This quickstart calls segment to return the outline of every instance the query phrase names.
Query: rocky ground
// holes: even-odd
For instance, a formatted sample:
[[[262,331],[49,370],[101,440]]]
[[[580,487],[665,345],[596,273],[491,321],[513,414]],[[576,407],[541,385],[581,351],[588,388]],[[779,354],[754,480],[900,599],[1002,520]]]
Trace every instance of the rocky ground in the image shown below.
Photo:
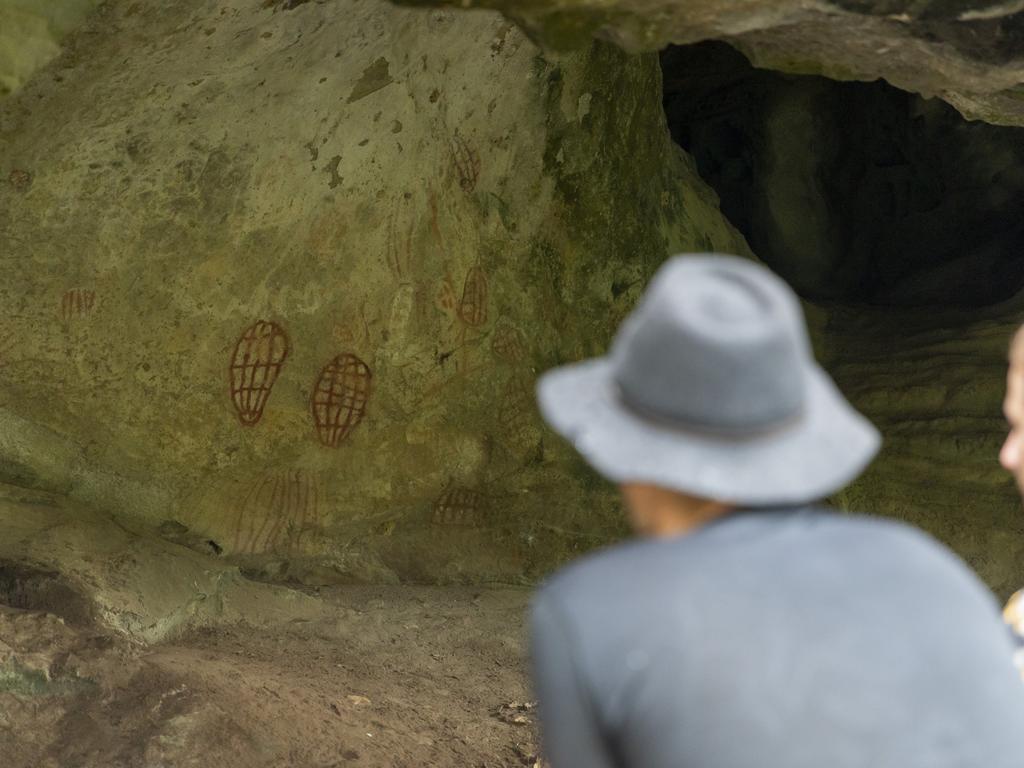
[[[324,617],[257,629],[240,623],[204,627],[147,648],[94,625],[66,621],[44,612],[0,606],[0,750],[5,768],[136,768],[211,766],[219,768],[326,768],[336,766],[537,766],[533,710],[524,673],[522,617],[529,593],[518,589],[379,587],[331,587],[316,594],[325,603]]]
[[[534,714],[525,673],[523,616],[530,595],[526,588],[498,588],[335,585],[297,589],[251,581],[234,565],[183,536],[171,541],[155,530],[135,529],[59,496],[0,484],[0,768],[328,768],[336,766],[465,766],[497,768],[538,764]]]

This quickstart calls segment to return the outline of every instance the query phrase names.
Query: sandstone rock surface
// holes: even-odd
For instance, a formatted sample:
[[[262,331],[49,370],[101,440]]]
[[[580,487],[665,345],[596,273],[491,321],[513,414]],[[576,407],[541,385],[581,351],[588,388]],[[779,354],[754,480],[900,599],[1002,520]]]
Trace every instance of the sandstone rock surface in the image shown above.
[[[819,74],[842,80],[874,80],[881,77],[899,88],[945,99],[969,118],[1009,125],[1024,125],[1024,5],[1014,0],[638,0],[570,0],[558,3],[541,0],[451,0],[450,5],[497,8],[520,23],[536,39],[550,47],[568,49],[581,45],[594,36],[611,41],[632,52],[657,50],[670,43],[683,44],[715,39],[726,41],[745,52],[757,66],[802,74]],[[439,5],[438,0],[403,0],[412,5]]]
[[[657,57],[628,55],[603,42],[571,54],[544,54],[500,15],[400,9],[376,1],[223,5],[199,0],[158,4],[111,2],[68,42],[66,52],[0,108],[0,480],[52,492],[210,544],[253,575],[309,582],[534,578],[572,551],[606,540],[621,530],[612,498],[562,443],[542,430],[531,392],[538,370],[600,352],[649,276],[668,253],[686,249],[749,252],[664,126]]]

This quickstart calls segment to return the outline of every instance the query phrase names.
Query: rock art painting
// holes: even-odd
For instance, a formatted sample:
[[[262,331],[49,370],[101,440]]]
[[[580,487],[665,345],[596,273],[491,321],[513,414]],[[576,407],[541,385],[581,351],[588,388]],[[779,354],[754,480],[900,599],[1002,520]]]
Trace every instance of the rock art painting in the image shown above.
[[[449,526],[479,526],[482,522],[482,516],[486,507],[486,498],[480,491],[460,486],[452,486],[444,491],[435,502],[432,519],[434,524]]]
[[[519,329],[508,322],[499,322],[494,332],[491,345],[492,351],[497,357],[510,363],[519,363],[526,359],[528,353],[526,344],[522,333]]]
[[[527,454],[538,446],[540,436],[537,426],[537,414],[532,387],[532,380],[522,372],[513,375],[507,382],[501,404],[498,410],[498,420],[508,444],[516,453]]]
[[[479,153],[460,135],[456,134],[452,140],[450,147],[452,162],[452,167],[460,187],[467,193],[473,192],[478,182],[481,169],[481,159]]]
[[[230,394],[240,422],[244,426],[254,426],[260,421],[272,390],[290,350],[288,337],[284,330],[276,323],[260,320],[245,329],[236,343],[229,366]]]
[[[76,319],[90,314],[95,306],[96,296],[95,291],[82,288],[74,288],[64,292],[60,304],[60,317],[63,324],[68,325]]]
[[[464,279],[461,294],[457,294],[449,276],[442,281],[436,302],[439,309],[452,318],[452,325],[449,331],[453,334],[454,350],[461,352],[456,359],[459,372],[465,374],[480,368],[480,364],[473,361],[473,350],[481,339],[481,330],[488,322],[489,289],[486,273],[479,265],[474,265],[468,270]]]
[[[462,294],[457,309],[459,319],[467,326],[473,328],[478,328],[486,323],[488,314],[488,285],[486,275],[480,267],[474,265],[468,271],[465,279]]]
[[[415,222],[403,222],[402,214],[406,207],[397,202],[388,218],[386,236],[386,259],[389,269],[394,277],[400,282],[404,282],[410,278],[412,269],[413,253],[412,241],[415,229]]]
[[[240,490],[240,496],[233,505],[225,542],[232,552],[241,554],[298,551],[303,550],[304,538],[308,538],[322,527],[324,511],[324,492],[320,474],[300,469],[291,469],[282,471],[270,471],[259,476]]]
[[[311,408],[318,438],[323,445],[333,448],[338,447],[364,418],[371,389],[372,374],[370,369],[361,359],[350,353],[343,353],[331,360],[322,370],[314,386]]]
[[[377,329],[384,321],[380,309],[374,307],[368,315],[367,308],[367,303],[365,299],[360,305],[357,313],[351,312],[333,326],[332,337],[340,346],[357,349],[361,351],[374,344],[374,339],[380,335]]]

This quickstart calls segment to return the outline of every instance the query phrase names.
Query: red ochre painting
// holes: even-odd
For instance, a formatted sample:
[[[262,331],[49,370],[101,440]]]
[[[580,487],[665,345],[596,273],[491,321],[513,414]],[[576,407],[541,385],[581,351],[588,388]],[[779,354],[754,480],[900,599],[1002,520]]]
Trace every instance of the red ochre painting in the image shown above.
[[[457,308],[458,316],[467,327],[478,328],[486,323],[488,315],[487,307],[488,299],[488,285],[486,276],[483,270],[477,266],[473,266],[468,270],[464,283],[462,295]]]
[[[245,426],[253,426],[259,422],[275,382],[288,355],[290,347],[287,335],[280,326],[272,322],[259,320],[244,330],[235,346],[229,368],[231,398],[241,424]]]
[[[540,436],[536,426],[536,410],[532,382],[525,373],[516,373],[508,380],[502,401],[498,409],[497,420],[503,431],[509,446],[516,452],[526,453],[537,448]]]
[[[445,490],[435,502],[433,512],[433,524],[449,526],[467,526],[474,527],[481,524],[481,518],[486,506],[486,499],[483,494],[474,489],[458,486],[454,486]]]
[[[94,308],[96,296],[95,291],[81,288],[66,290],[62,296],[60,307],[60,315],[62,322],[66,325],[77,317],[89,314]]]
[[[363,419],[370,394],[372,374],[369,367],[354,354],[343,353],[331,360],[322,370],[315,384],[311,404],[312,413],[319,440],[323,445],[334,448],[338,446]]]
[[[227,543],[233,553],[247,554],[299,551],[323,524],[323,503],[324,493],[319,476],[315,473],[302,470],[291,469],[282,471],[270,471],[255,479],[244,491],[232,507],[232,518]]]
[[[451,154],[453,168],[460,187],[467,193],[473,192],[477,185],[481,169],[481,161],[479,153],[460,135],[456,135],[451,141]]]
[[[492,350],[496,356],[510,363],[521,363],[528,355],[527,347],[521,331],[507,322],[497,325],[492,340]]]

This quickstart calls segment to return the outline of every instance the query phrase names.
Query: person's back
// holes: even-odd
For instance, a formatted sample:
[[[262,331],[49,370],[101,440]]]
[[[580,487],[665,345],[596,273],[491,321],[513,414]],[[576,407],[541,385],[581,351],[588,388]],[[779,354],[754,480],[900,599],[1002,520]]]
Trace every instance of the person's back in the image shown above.
[[[532,610],[531,652],[546,752],[555,768],[1019,768],[1024,762],[1018,734],[1024,723],[1024,691],[1012,669],[1012,641],[992,597],[961,561],[920,532],[891,522],[836,515],[811,507],[854,480],[878,452],[880,434],[845,399],[815,360],[796,294],[765,268],[739,259],[710,255],[675,256],[660,268],[638,304],[617,332],[607,355],[550,369],[538,382],[538,401],[546,421],[597,471],[618,486],[631,527],[649,540],[617,547],[571,566],[543,587]]]
[[[734,512],[684,537],[636,541],[587,558],[560,573],[538,595],[533,609],[534,656],[549,752],[554,764],[598,768],[609,765],[667,768],[1017,768],[1022,764],[1019,733],[1024,721],[1024,695],[1011,663],[1011,645],[993,596],[956,557],[921,533],[897,524],[809,509]]]

